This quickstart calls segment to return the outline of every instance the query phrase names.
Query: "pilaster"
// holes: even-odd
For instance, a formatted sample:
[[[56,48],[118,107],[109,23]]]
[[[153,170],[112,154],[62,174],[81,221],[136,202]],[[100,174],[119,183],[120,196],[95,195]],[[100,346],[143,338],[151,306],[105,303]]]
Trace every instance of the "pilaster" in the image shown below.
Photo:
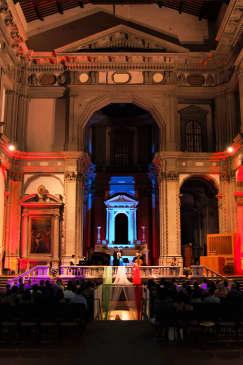
[[[10,269],[16,273],[17,271],[17,257],[19,257],[20,251],[20,230],[21,212],[21,208],[19,202],[21,196],[22,184],[22,172],[16,167],[14,170],[10,171],[9,176],[8,189],[9,197],[8,195],[7,207],[6,244],[5,268]]]
[[[241,125],[240,129],[240,133],[243,133],[243,62],[241,62],[238,74],[239,93],[240,107],[240,111],[241,121],[240,125]]]
[[[176,159],[164,159],[160,158],[159,164],[157,164],[158,177],[159,197],[160,225],[160,252],[159,265],[169,265],[172,257],[177,257],[181,266],[182,264],[181,249],[180,226],[180,212],[179,189],[179,181],[176,166]]]
[[[68,134],[66,143],[67,147],[66,149],[70,151],[77,151],[82,147],[78,145],[78,121],[79,123],[78,116],[78,95],[74,94],[70,92],[69,96],[69,100],[68,105],[69,103],[68,120]]]
[[[72,154],[66,153],[64,180],[65,208],[64,206],[64,243],[65,241],[63,256],[64,263],[69,263],[71,257],[74,253],[78,257],[83,256],[83,205],[84,193],[85,173],[89,166],[90,162],[88,155],[82,152],[80,153]]]
[[[215,101],[215,123],[216,143],[216,152],[225,150],[227,142],[226,143],[226,138],[225,127],[227,122],[226,113],[226,102],[225,93],[222,92],[216,96]]]

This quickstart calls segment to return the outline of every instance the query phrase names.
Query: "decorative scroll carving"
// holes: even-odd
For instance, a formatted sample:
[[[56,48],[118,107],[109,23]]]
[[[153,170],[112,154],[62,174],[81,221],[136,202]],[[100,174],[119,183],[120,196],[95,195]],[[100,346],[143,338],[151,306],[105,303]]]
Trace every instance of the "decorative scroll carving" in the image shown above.
[[[178,173],[176,172],[168,172],[165,176],[166,180],[170,181],[174,181],[178,180]]]
[[[71,171],[66,171],[64,175],[64,177],[65,181],[69,182],[70,181],[81,181],[84,177],[84,176],[81,172]]]

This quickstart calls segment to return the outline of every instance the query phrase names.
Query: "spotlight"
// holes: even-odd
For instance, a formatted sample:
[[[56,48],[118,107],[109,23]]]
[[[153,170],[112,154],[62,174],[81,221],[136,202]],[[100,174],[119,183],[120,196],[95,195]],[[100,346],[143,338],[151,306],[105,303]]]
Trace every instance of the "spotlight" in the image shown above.
[[[11,151],[13,151],[17,148],[12,144],[11,143],[8,147],[8,149]]]
[[[228,152],[231,153],[234,151],[234,148],[231,146],[230,145],[227,149]]]

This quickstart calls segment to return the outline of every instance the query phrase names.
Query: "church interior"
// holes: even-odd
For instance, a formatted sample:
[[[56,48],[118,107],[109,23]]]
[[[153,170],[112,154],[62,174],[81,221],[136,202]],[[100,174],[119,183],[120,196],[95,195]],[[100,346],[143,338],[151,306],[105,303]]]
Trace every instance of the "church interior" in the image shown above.
[[[106,349],[119,353],[122,340],[132,346],[142,365],[147,357],[135,345],[136,337],[157,356],[160,349],[157,344],[190,345],[193,351],[201,344],[228,344],[231,340],[239,346],[243,343],[243,47],[243,0],[0,0],[0,359],[2,346],[21,347],[25,342],[35,346],[50,340],[59,347],[68,338],[89,348],[89,360]],[[170,359],[177,355],[166,346]],[[155,342],[149,342],[149,335],[154,336]],[[99,340],[94,344],[94,332]]]
[[[73,254],[78,260],[100,251],[110,254],[115,247],[122,247],[129,263],[138,249],[146,256],[146,265],[168,265],[175,256],[179,266],[199,265],[202,259],[215,269],[219,267],[206,258],[214,253],[225,258],[225,264],[231,271],[242,272],[242,232],[241,228],[242,192],[242,61],[241,1],[182,1],[126,2],[122,4],[108,1],[0,1],[1,26],[0,49],[1,73],[1,101],[0,238],[1,272],[18,273],[23,268],[46,263],[56,268],[69,263]]]

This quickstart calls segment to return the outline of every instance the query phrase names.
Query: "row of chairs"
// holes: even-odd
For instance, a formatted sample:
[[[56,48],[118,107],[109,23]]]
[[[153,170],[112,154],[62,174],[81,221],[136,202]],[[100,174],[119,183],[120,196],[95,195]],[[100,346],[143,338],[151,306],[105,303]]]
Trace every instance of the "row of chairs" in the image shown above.
[[[15,306],[12,306],[8,304],[0,304],[0,345],[31,345],[43,343],[60,343],[67,339],[74,340],[74,338],[79,338],[87,322],[87,312],[85,306],[82,304],[69,304],[64,303],[60,304],[54,305],[24,304],[19,304]]]
[[[234,342],[243,342],[243,309],[241,304],[201,304],[193,304],[193,311],[177,311],[161,305],[161,307],[157,306],[155,316],[157,329],[165,328],[168,332],[172,327],[175,330],[174,341],[183,341],[188,340],[200,343],[203,337],[203,343],[212,342],[218,343],[227,342],[227,343]]]

